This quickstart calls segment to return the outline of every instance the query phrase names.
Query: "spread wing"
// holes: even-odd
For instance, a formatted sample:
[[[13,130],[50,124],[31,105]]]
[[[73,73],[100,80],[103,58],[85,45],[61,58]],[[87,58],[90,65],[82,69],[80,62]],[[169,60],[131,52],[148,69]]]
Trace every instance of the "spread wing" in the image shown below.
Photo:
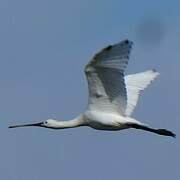
[[[127,102],[127,106],[125,114],[128,116],[129,116],[133,113],[134,109],[136,106],[137,105],[140,94],[141,91],[148,87],[148,86],[159,74],[156,70],[152,69],[154,70],[149,70],[144,72],[133,74],[125,76],[125,80],[127,91],[127,95],[128,97]]]
[[[95,110],[99,109],[124,115],[126,110],[127,102],[127,95],[124,77],[124,71],[127,66],[130,52],[132,46],[132,42],[128,40],[125,40],[115,45],[111,45],[103,49],[93,57],[91,61],[86,65],[85,70],[86,75],[88,83],[89,94],[88,109]]]

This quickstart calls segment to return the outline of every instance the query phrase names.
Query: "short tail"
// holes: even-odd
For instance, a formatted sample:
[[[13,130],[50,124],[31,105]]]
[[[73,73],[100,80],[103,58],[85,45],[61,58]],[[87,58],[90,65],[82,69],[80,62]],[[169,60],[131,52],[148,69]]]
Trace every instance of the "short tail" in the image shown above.
[[[168,130],[164,129],[155,129],[147,127],[147,126],[135,124],[131,124],[130,127],[133,128],[139,129],[151,132],[155,133],[159,135],[168,136],[174,137],[175,139],[176,136],[177,135],[172,132]]]

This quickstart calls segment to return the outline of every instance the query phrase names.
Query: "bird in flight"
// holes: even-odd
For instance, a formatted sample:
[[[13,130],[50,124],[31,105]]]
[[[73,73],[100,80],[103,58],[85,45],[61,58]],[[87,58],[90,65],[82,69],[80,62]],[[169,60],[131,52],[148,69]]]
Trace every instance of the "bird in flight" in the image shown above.
[[[131,117],[133,111],[137,104],[139,98],[140,92],[146,88],[159,74],[159,73],[154,70],[150,70],[143,72],[125,76],[124,72],[127,66],[132,46],[132,42],[128,40],[124,40],[116,44],[107,46],[96,54],[93,57],[90,62],[86,65],[85,70],[85,74],[87,79],[89,92],[88,105],[86,111],[75,118],[71,120],[67,121],[58,121],[53,119],[49,119],[45,121],[39,123],[19,125],[9,126],[9,128],[26,127],[34,126],[55,129],[59,129],[72,128],[82,126],[88,126],[95,129],[100,130],[107,130],[112,131],[132,128],[139,129],[165,136],[170,136],[175,137],[176,135],[172,132],[168,130],[164,129],[158,129],[152,128],[145,124]]]

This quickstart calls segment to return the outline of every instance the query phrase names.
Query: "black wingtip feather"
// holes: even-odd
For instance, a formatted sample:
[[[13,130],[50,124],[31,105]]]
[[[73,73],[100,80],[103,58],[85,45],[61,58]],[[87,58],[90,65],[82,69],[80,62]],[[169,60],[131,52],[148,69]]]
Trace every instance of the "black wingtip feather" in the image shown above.
[[[109,51],[112,47],[112,45],[107,46],[104,50],[105,50]]]
[[[126,38],[123,42],[128,45],[128,44],[133,45],[133,42],[127,39]]]
[[[130,42],[127,38],[124,42],[125,44],[129,44]]]

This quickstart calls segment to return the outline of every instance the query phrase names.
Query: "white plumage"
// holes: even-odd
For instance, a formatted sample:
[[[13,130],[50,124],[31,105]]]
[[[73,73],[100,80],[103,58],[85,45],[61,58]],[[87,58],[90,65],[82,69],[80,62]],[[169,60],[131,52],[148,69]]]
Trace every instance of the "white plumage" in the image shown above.
[[[127,92],[127,104],[126,113],[124,113],[128,116],[130,116],[132,113],[137,104],[139,98],[140,92],[141,91],[145,89],[145,88],[160,74],[154,70],[150,70],[145,72],[129,75],[125,76],[125,80]]]
[[[107,46],[99,52],[95,54],[91,61],[86,65],[85,69],[85,73],[87,78],[89,91],[88,105],[86,111],[74,119],[67,121],[59,121],[51,119],[38,123],[32,124],[10,126],[10,128],[30,126],[35,126],[56,129],[60,129],[76,127],[81,126],[88,126],[100,130],[118,130],[130,128],[134,128],[152,132],[161,135],[176,137],[172,132],[165,129],[153,129],[131,117],[131,115],[138,102],[140,91],[144,90],[157,76],[159,73],[154,70],[150,70],[145,72],[124,76],[124,72],[127,66],[131,49],[132,47],[132,42],[128,40],[124,40],[116,44]]]

